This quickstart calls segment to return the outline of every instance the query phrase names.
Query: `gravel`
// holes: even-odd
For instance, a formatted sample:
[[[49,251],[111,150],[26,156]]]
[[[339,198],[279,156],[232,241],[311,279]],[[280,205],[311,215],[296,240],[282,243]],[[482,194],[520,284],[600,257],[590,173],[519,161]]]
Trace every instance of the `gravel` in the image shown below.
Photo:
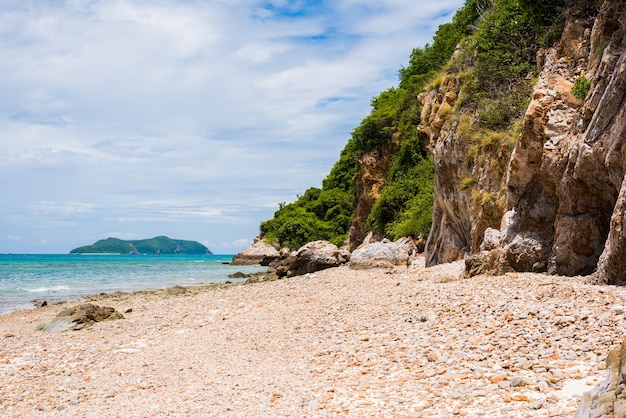
[[[34,330],[38,323],[50,320],[61,310],[76,303],[49,306],[0,316],[0,416],[41,417],[160,417],[367,417],[572,417],[582,394],[607,376],[604,361],[608,352],[624,339],[626,288],[589,285],[585,279],[516,272],[499,277],[479,276],[461,280],[463,261],[425,269],[422,262],[393,270],[353,270],[341,267],[279,281],[201,289],[171,295],[161,292],[111,295],[97,298],[96,303],[125,312],[125,319],[101,322],[88,329],[52,334]]]

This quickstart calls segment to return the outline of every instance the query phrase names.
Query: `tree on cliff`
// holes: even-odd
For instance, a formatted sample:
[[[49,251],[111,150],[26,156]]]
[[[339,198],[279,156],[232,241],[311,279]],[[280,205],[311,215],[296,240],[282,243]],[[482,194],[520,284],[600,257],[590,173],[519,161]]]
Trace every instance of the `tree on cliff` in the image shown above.
[[[383,92],[372,100],[372,110],[352,132],[352,136],[322,187],[309,189],[293,203],[281,205],[274,218],[261,224],[261,233],[269,240],[294,249],[316,239],[326,239],[338,245],[345,241],[356,204],[354,181],[359,172],[359,159],[366,154],[389,159],[379,164],[387,170],[382,191],[373,205],[365,228],[394,240],[402,236],[426,236],[431,225],[434,189],[433,166],[428,147],[428,134],[420,131],[422,106],[417,97],[426,89],[436,88],[448,74],[455,73],[462,84],[461,95],[447,116],[443,111],[436,113],[443,118],[455,116],[459,124],[469,120],[466,133],[476,139],[478,145],[468,151],[468,164],[482,152],[511,146],[519,121],[528,103],[538,48],[555,42],[562,30],[563,13],[567,6],[591,7],[592,0],[551,0],[543,3],[527,0],[468,0],[457,12],[451,22],[441,25],[436,32],[431,43],[413,50],[407,67],[399,70],[399,85]]]

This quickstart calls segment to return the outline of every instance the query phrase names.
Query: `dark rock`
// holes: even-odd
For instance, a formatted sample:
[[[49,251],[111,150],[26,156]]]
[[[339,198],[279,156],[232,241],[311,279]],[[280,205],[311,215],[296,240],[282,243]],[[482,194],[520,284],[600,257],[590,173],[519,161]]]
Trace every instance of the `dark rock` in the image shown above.
[[[294,253],[283,260],[270,266],[273,273],[280,277],[290,277],[310,273],[328,268],[339,266],[348,262],[350,258],[350,253],[346,250],[340,250],[335,245],[325,241],[315,241],[307,244]]]
[[[165,294],[172,295],[179,295],[187,293],[188,291],[185,287],[178,285],[172,287],[164,289],[163,291]]]
[[[107,319],[123,319],[123,315],[111,307],[103,307],[87,303],[75,307],[66,309],[62,311],[50,322],[39,324],[35,329],[47,332],[60,332],[68,330],[79,330],[91,327],[97,322],[103,321]]]
[[[37,300],[34,300],[33,303],[35,307],[39,308],[47,306],[48,304],[46,300],[41,301]]]
[[[260,273],[256,273],[250,274],[244,284],[258,283],[277,280],[279,277],[273,272],[258,272]]]

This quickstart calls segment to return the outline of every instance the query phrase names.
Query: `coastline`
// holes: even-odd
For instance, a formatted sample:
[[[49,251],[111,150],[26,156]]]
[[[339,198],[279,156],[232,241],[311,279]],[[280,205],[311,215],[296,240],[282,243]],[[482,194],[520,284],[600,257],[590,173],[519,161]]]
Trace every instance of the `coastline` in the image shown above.
[[[169,287],[128,291],[122,291],[104,292],[86,295],[83,296],[79,295],[62,299],[50,299],[50,303],[46,298],[32,300],[32,307],[17,309],[5,312],[0,312],[0,322],[3,316],[16,313],[38,310],[50,307],[56,307],[61,310],[67,307],[83,303],[108,303],[107,301],[113,301],[118,302],[142,295],[151,298],[165,297],[174,295],[199,293],[219,288],[224,288],[232,286],[245,285],[248,279],[244,280],[240,278],[230,278],[224,282],[205,283],[189,285],[174,285]],[[262,276],[264,272],[247,274],[252,277]]]
[[[50,304],[69,300],[77,301],[95,294],[119,292],[130,292],[142,290],[158,290],[178,285],[188,287],[214,283],[234,282],[241,281],[241,278],[231,278],[227,276],[240,272],[246,274],[267,270],[260,266],[231,266],[232,255],[128,255],[104,255],[84,256],[73,254],[29,254],[27,255],[0,255],[0,316],[11,311],[31,308],[36,301]]]
[[[588,285],[582,277],[571,278],[525,273],[459,279],[462,261],[426,269],[421,266],[391,270],[352,270],[344,266],[288,279],[242,285],[237,283],[199,286],[178,294],[168,294],[163,290],[92,296],[95,304],[113,307],[124,314],[125,319],[101,322],[86,330],[49,334],[34,330],[38,323],[50,320],[70,302],[0,315],[0,381],[0,415],[43,416],[277,416],[537,416],[572,416],[581,393],[605,377],[604,358],[623,339],[623,310],[615,308],[626,305],[626,288]]]

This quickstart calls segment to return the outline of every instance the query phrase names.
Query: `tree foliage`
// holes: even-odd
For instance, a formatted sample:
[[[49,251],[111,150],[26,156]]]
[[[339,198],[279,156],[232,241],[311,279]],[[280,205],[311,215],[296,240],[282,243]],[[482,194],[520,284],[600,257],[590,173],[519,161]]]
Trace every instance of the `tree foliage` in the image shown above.
[[[399,71],[400,82],[398,88],[386,90],[372,101],[372,111],[352,133],[360,152],[367,152],[389,142],[395,134],[401,144],[395,156],[388,175],[387,183],[368,218],[368,227],[393,239],[403,236],[423,236],[428,234],[431,224],[434,187],[434,168],[425,145],[418,137],[421,107],[416,98],[428,81],[432,79],[450,59],[460,41],[471,33],[474,25],[479,17],[480,0],[468,0],[465,4],[455,15],[452,22],[440,25],[431,43],[413,50],[409,60],[409,65]]]
[[[431,226],[434,185],[434,168],[432,162],[429,158],[419,158],[415,165],[403,165],[397,161],[392,180],[385,188],[376,202],[368,218],[368,225],[372,230],[384,233],[388,237],[393,240],[406,236],[427,236]]]
[[[289,204],[281,204],[272,219],[261,223],[260,230],[266,240],[274,242],[291,249],[296,249],[309,242],[317,240],[327,240],[339,246],[347,239],[354,205],[354,177],[358,171],[358,164],[354,141],[349,141],[329,174],[322,182],[322,188],[310,188],[294,202]]]
[[[426,235],[430,229],[434,184],[434,169],[425,141],[420,140],[419,129],[421,106],[416,98],[428,84],[441,77],[444,71],[455,73],[462,88],[455,110],[463,110],[477,118],[476,132],[493,132],[493,138],[509,138],[504,134],[524,113],[530,96],[531,82],[536,71],[537,50],[557,40],[562,29],[563,13],[567,7],[592,8],[598,0],[466,0],[450,22],[439,26],[431,43],[412,50],[407,67],[399,69],[399,85],[384,91],[372,99],[370,112],[353,131],[349,141],[331,172],[323,182],[321,189],[310,188],[292,204],[281,204],[273,219],[262,223],[261,230],[265,237],[294,249],[312,240],[323,239],[339,244],[346,239],[354,205],[354,178],[359,169],[358,155],[378,150],[391,143],[395,153],[388,175],[386,184],[368,219],[368,227],[393,239],[403,236]]]

